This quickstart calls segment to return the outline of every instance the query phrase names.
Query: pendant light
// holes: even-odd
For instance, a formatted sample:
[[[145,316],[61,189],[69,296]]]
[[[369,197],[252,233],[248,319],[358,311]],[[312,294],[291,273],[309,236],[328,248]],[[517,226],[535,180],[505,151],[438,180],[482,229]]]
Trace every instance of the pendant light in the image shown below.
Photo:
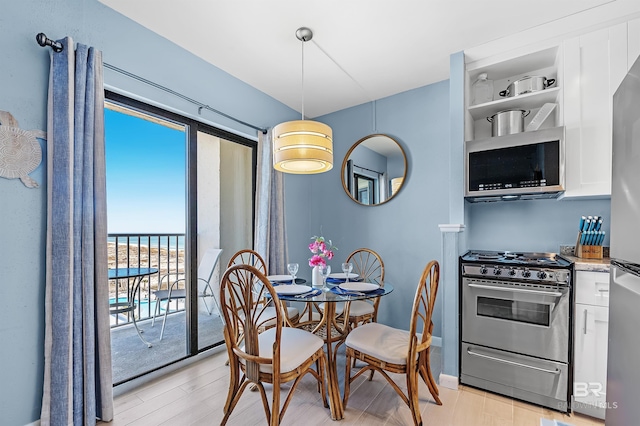
[[[296,32],[296,36],[302,43],[302,119],[281,123],[273,128],[273,163],[276,170],[287,173],[298,174],[312,174],[325,172],[331,170],[333,166],[333,155],[332,130],[327,124],[304,119],[304,43],[312,39],[313,33],[309,28],[301,27]]]

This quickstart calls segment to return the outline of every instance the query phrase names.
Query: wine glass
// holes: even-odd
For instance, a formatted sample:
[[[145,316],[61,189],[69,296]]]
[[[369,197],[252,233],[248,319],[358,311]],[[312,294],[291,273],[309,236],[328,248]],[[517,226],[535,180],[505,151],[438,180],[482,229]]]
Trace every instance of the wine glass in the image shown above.
[[[298,263],[288,263],[287,266],[288,271],[291,275],[292,279],[291,284],[295,284],[295,281],[296,275],[298,271],[299,266]]]
[[[327,291],[328,290],[326,284],[327,277],[328,277],[331,272],[331,266],[327,265],[320,265],[319,268],[320,273],[322,277],[323,283],[323,291]]]
[[[342,271],[344,272],[346,280],[345,282],[348,283],[349,281],[349,275],[351,272],[353,268],[353,264],[349,262],[345,262],[347,263],[342,263]]]

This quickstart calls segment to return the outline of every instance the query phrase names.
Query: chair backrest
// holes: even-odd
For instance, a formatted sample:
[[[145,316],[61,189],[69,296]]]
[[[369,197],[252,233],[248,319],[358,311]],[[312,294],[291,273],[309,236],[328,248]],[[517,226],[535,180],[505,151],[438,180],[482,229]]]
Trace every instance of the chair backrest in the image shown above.
[[[223,251],[222,249],[209,248],[205,252],[198,267],[198,279],[206,282],[210,282],[212,276],[220,256]]]
[[[351,253],[345,261],[353,263],[353,272],[357,273],[365,281],[374,283],[383,286],[384,284],[384,264],[380,256],[373,250],[365,248],[360,248]]]
[[[431,332],[433,327],[432,318],[439,282],[439,263],[433,259],[426,266],[419,281],[414,300],[410,326],[410,332],[411,340],[407,359],[409,364],[410,360],[416,361],[419,354],[430,346]],[[420,336],[420,341],[417,340]]]
[[[244,249],[235,253],[231,258],[227,266],[228,268],[237,265],[242,264],[254,266],[260,272],[264,275],[267,275],[266,263],[262,257],[256,251],[249,249]]]
[[[236,356],[243,358],[246,363],[246,375],[248,379],[255,382],[259,381],[259,365],[273,363],[273,372],[280,371],[280,345],[283,320],[282,313],[279,308],[275,310],[276,319],[275,336],[272,359],[259,358],[259,347],[258,334],[264,327],[266,322],[273,320],[273,315],[262,315],[266,307],[256,302],[264,298],[270,298],[275,302],[275,306],[281,306],[278,297],[267,277],[253,266],[245,264],[238,264],[228,268],[223,276],[220,286],[221,311],[224,319],[225,329],[224,327],[225,340],[230,357]]]

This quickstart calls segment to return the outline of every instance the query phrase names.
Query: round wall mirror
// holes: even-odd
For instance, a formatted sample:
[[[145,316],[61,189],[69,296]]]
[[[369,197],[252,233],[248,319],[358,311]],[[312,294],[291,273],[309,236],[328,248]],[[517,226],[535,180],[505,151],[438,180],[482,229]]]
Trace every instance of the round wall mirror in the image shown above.
[[[343,187],[346,193],[356,202],[365,205],[379,205],[387,202],[399,192],[406,176],[407,166],[407,160],[404,151],[398,142],[389,136],[381,134],[374,134],[365,137],[356,142],[347,153],[343,162],[341,172]]]

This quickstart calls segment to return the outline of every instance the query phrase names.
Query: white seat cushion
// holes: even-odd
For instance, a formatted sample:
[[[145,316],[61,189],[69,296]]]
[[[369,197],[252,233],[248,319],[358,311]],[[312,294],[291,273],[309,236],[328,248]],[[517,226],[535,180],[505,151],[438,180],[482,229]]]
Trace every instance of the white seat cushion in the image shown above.
[[[319,337],[307,331],[300,329],[288,327],[282,327],[280,347],[280,373],[286,373],[292,371],[299,367],[304,361],[310,357],[324,345],[324,341]],[[276,328],[272,328],[263,332],[258,335],[259,345],[259,357],[272,358]],[[260,371],[269,373],[273,373],[272,364],[261,364]],[[244,365],[244,361],[241,357],[241,361]]]
[[[368,314],[373,314],[374,308],[372,304],[365,301],[360,301],[356,300],[351,302],[349,314],[351,316],[360,316]],[[345,304],[342,302],[338,302],[340,303],[336,303],[336,315],[339,315],[343,313]],[[324,310],[324,303],[318,305],[323,312]]]
[[[407,331],[396,329],[380,323],[368,323],[353,329],[348,335],[345,342],[346,346],[367,354],[386,362],[401,365],[405,365],[410,341],[410,333]]]
[[[344,310],[345,303],[343,302],[339,302],[335,303],[335,311],[336,315],[341,315]],[[325,308],[325,303],[321,303],[319,306],[319,309],[324,312]]]

